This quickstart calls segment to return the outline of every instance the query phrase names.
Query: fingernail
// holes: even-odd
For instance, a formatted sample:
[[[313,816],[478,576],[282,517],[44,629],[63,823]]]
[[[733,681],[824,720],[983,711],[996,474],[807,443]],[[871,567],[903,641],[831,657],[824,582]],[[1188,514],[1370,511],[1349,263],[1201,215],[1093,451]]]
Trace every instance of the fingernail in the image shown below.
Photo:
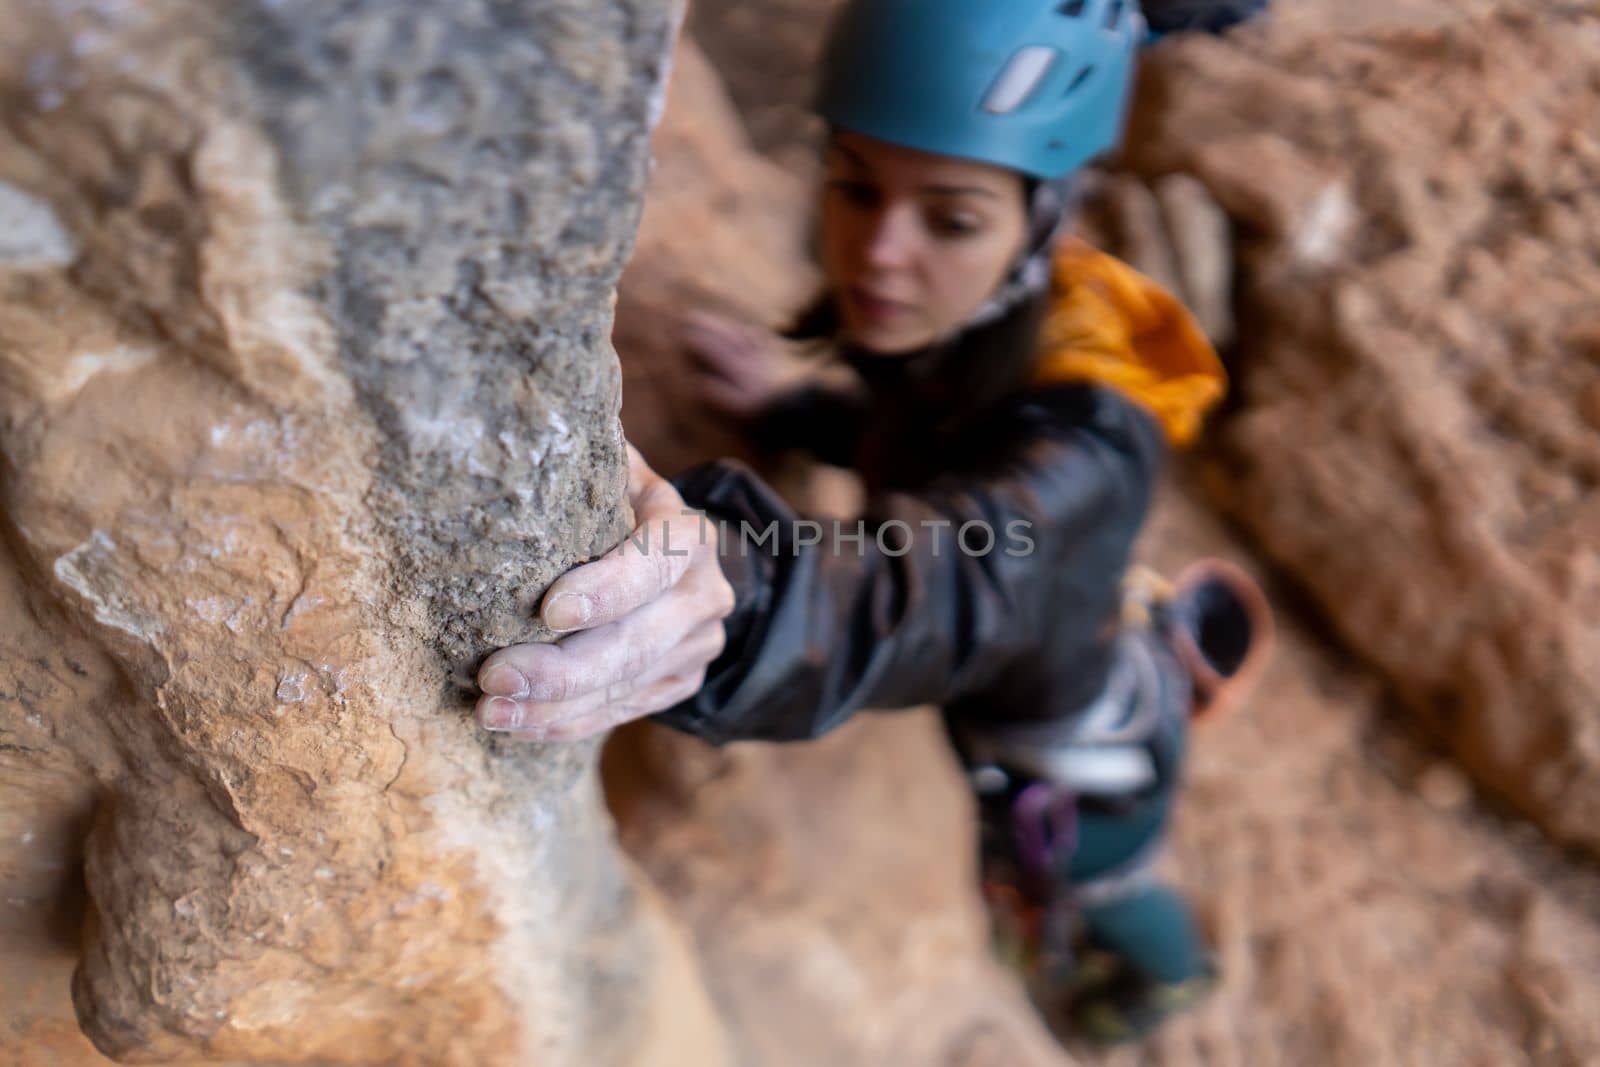
[[[525,676],[514,667],[502,663],[493,666],[484,671],[480,678],[480,687],[484,693],[492,696],[520,698],[528,695],[529,683]]]
[[[515,701],[495,696],[485,703],[481,720],[484,727],[490,730],[510,730],[518,728],[521,716],[518,705]]]
[[[546,624],[556,631],[564,631],[574,629],[583,625],[594,615],[594,603],[589,596],[582,594],[567,594],[556,598],[543,613]]]

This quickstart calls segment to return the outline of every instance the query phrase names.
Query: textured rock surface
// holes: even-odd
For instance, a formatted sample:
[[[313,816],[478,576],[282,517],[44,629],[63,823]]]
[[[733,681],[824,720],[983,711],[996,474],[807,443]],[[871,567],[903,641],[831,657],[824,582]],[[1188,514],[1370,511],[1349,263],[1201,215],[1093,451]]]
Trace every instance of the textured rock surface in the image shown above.
[[[607,750],[607,776],[624,841],[670,898],[678,902],[697,934],[713,995],[728,1018],[748,1062],[766,1065],[877,1064],[1045,1067],[1068,1062],[1033,1019],[1020,990],[987,957],[986,927],[975,889],[969,804],[931,711],[867,718],[814,745],[786,750],[750,744],[719,752],[650,725],[626,730]]]
[[[720,1038],[684,943],[615,848],[596,784],[594,747],[501,749],[477,733],[452,682],[491,646],[533,635],[528,608],[560,570],[611,545],[628,526],[609,300],[637,219],[649,113],[658,106],[670,24],[667,4],[276,4],[220,11],[207,4],[46,5],[0,3],[0,214],[0,453],[4,459],[0,752],[7,935],[50,981],[64,969],[41,934],[83,849],[87,905],[73,995],[82,1026],[105,1053],[150,1062],[211,1058],[290,1063],[530,1064],[720,1062]],[[20,975],[7,1035],[31,1054],[73,1053],[46,995]]]
[[[1600,74],[1600,14],[1580,5],[1430,5],[1412,18],[1371,14],[1360,32],[1336,34],[1294,18],[1231,42],[1193,39],[1159,51],[1134,137],[1133,166],[1144,175],[1193,172],[1229,212],[1241,237],[1242,407],[1222,437],[1226,458],[1212,470],[1215,495],[1316,599],[1344,640],[1382,670],[1482,781],[1521,806],[1562,840],[1600,849],[1600,378]]]
[[[1384,699],[1384,689],[1316,641],[1324,618],[1312,612],[1312,630],[1291,620],[1263,686],[1248,710],[1199,735],[1190,764],[1190,785],[1177,819],[1172,871],[1188,890],[1217,945],[1226,985],[1210,1005],[1142,1050],[1104,1058],[1115,1067],[1143,1062],[1178,1067],[1212,1064],[1359,1066],[1374,1064],[1587,1064],[1600,1057],[1600,877],[1557,853],[1527,824],[1509,824],[1486,814],[1446,753],[1420,739]],[[1240,549],[1190,497],[1174,492],[1160,506],[1140,555],[1168,571],[1199,554],[1237,555]],[[1279,590],[1279,608],[1295,602]]]

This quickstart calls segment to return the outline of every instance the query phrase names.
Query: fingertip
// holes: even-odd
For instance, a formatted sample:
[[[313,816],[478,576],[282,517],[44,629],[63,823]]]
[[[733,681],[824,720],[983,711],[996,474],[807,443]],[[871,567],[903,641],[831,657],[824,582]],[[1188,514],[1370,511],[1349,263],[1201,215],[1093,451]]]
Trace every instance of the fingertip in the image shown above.
[[[609,620],[625,597],[626,561],[623,550],[633,542],[626,539],[601,557],[575,567],[552,583],[543,596],[538,611],[540,620],[552,630],[564,634],[575,630],[592,629]],[[556,646],[546,644],[534,646],[548,650],[543,655],[556,655]],[[583,608],[576,619],[571,614],[572,608]],[[558,612],[557,604],[567,601]]]
[[[552,597],[547,597],[540,616],[549,628],[560,633],[572,632],[590,626],[598,619],[599,607],[594,598],[584,593],[564,592]]]
[[[484,696],[477,701],[476,710],[479,723],[485,729],[498,732],[516,730],[522,727],[522,709],[518,702],[504,697],[494,696]]]
[[[528,681],[524,673],[505,658],[490,657],[482,666],[478,674],[478,686],[485,695],[512,698],[518,698],[526,696],[528,692]]]

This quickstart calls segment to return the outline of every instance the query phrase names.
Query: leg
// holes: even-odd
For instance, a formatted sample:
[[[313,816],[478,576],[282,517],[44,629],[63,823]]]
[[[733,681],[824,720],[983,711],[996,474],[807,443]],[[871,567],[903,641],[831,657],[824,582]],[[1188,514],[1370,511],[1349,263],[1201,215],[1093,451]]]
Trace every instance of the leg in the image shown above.
[[[1191,1008],[1217,985],[1217,971],[1209,951],[1185,901],[1169,887],[1146,877],[1131,884],[1085,888],[1088,898],[1080,906],[1086,941],[1092,953],[1066,1009],[1074,1031],[1099,1042],[1118,1042],[1144,1037],[1172,1016]]]
[[[1207,970],[1207,950],[1187,905],[1175,891],[1163,884],[1151,881],[1123,898],[1085,905],[1080,911],[1089,945],[1116,956],[1140,973],[1160,983],[1178,983]]]

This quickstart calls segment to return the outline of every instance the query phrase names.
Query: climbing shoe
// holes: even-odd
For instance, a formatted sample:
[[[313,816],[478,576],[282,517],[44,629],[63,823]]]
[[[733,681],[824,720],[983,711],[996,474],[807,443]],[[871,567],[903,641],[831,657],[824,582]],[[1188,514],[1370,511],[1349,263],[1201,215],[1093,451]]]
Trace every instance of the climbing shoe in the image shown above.
[[[1118,961],[1110,961],[1091,979],[1079,981],[1067,1004],[1065,1012],[1071,1033],[1097,1043],[1110,1044],[1136,1040],[1149,1036],[1165,1021],[1196,1006],[1219,985],[1219,976],[1214,963],[1208,960],[1200,972],[1184,980],[1173,982],[1158,981]]]

